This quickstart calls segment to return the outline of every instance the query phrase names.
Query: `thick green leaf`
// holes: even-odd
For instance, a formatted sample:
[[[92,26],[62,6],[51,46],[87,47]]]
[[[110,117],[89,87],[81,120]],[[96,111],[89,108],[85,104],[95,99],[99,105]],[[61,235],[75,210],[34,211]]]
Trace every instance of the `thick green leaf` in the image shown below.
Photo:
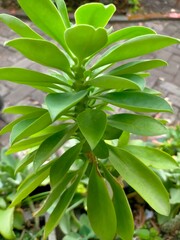
[[[111,126],[127,132],[136,134],[137,135],[148,136],[152,136],[161,135],[167,133],[167,130],[165,126],[161,123],[153,118],[148,116],[144,116],[132,114],[128,114],[124,113],[125,114],[117,114],[113,115],[108,118],[108,124]]]
[[[44,179],[46,179],[49,174],[50,168],[52,164],[52,162],[49,163],[43,166],[36,172],[34,172],[27,176],[27,178],[21,183],[15,196],[10,206],[11,207],[15,206],[18,204],[32,192],[37,187],[42,183]]]
[[[56,85],[54,84],[64,84],[59,79],[43,73],[37,72],[32,70],[17,68],[6,68],[6,67],[0,69],[0,79],[2,80],[6,80],[20,84],[23,84],[35,87],[37,86],[40,87],[48,87],[58,89],[60,88]]]
[[[21,7],[25,12],[30,19],[43,31],[58,42],[65,48],[66,48],[66,46],[64,38],[64,32],[66,28],[63,20],[61,16],[55,6],[51,0],[27,0],[29,1],[23,0],[18,0],[19,3]]]
[[[28,165],[33,161],[36,151],[36,150],[28,154],[20,161],[18,163],[15,170],[15,173],[22,171],[26,166],[27,168],[27,164]]]
[[[87,91],[83,90],[82,91],[74,93],[58,93],[50,94],[46,97],[45,101],[47,105],[47,107],[50,113],[52,120],[54,120],[58,118],[60,114],[62,114],[64,111],[69,109],[75,105],[85,97],[87,93]]]
[[[6,45],[14,48],[22,53],[23,55],[31,60],[46,66],[59,69],[64,71],[68,73],[70,72],[70,64],[68,60],[62,51],[54,44],[48,41],[36,39],[24,38],[21,38],[17,39],[6,42]]]
[[[18,123],[26,119],[32,119],[32,117],[35,119],[36,118],[40,117],[43,113],[43,111],[36,111],[38,112],[34,112],[33,111],[33,115],[32,114],[32,113],[26,114],[25,115],[18,118],[8,124],[2,129],[1,128],[0,134],[4,134],[11,131],[14,126]],[[46,109],[45,111],[47,111]]]
[[[77,187],[80,181],[80,180],[84,173],[87,167],[88,163],[86,162],[82,168],[78,171],[77,176],[76,178],[72,184],[62,195],[55,208],[54,209],[47,222],[44,229],[44,238],[42,239],[46,239],[47,237],[54,228],[58,225],[60,220],[66,209],[70,203],[75,193]]]
[[[10,154],[18,152],[29,149],[30,150],[32,148],[36,148],[49,136],[43,137],[45,136],[42,136],[34,138],[29,138],[18,142],[14,144],[10,147],[9,148],[7,152],[7,154]]]
[[[32,123],[33,125],[33,122],[37,120],[37,117],[33,117],[31,118],[23,119],[23,120],[19,122],[15,125],[13,126],[10,137],[10,141],[11,145],[14,143],[19,134],[20,134],[24,131],[25,131],[27,127],[29,127]]]
[[[90,176],[89,180],[88,189],[87,201],[88,215],[91,225],[94,231],[99,238],[100,239],[106,240],[110,240],[114,239],[116,232],[117,226],[116,215],[114,207],[106,186],[104,180],[98,171],[95,165],[93,165]]]
[[[160,97],[161,94],[162,93],[156,90],[151,88],[145,87],[143,91],[145,93],[154,94],[155,95],[159,95]]]
[[[122,147],[127,145],[129,141],[130,137],[130,133],[125,131],[123,131],[123,132],[119,138],[118,141],[118,147]]]
[[[93,151],[94,153],[97,157],[97,158],[104,159],[108,158],[109,155],[109,151],[106,143],[102,140],[100,140],[100,141]]]
[[[11,134],[11,142],[12,144],[24,138],[31,136],[31,135],[36,133],[48,126],[52,123],[52,121],[50,117],[49,112],[46,112],[46,113],[39,117],[40,118],[26,119],[16,124],[13,128]]]
[[[5,24],[15,32],[22,37],[32,38],[37,39],[44,39],[41,36],[32,29],[29,26],[19,19],[11,15],[5,14],[0,14],[0,21],[1,21]]]
[[[117,128],[111,126],[107,124],[105,132],[103,138],[104,139],[108,140],[119,139],[119,138],[123,132],[123,131]]]
[[[62,146],[71,136],[75,131],[77,127],[74,124],[72,127],[63,131],[58,132],[54,134],[48,138],[44,141],[42,143],[38,149],[34,159],[34,169],[37,170],[50,156],[58,150],[58,148]]]
[[[55,186],[58,181],[59,183],[59,180],[63,178],[63,177],[69,169],[73,163],[77,158],[80,151],[82,147],[82,145],[81,143],[72,147],[65,152],[61,157],[57,159],[51,168],[50,173],[50,180],[51,186]]]
[[[142,36],[134,38],[129,40],[122,44],[115,47],[114,46],[109,50],[103,54],[100,59],[92,68],[93,69],[98,68],[104,65],[106,65],[110,63],[114,63],[120,61],[148,54],[155,51],[171,45],[179,43],[179,40],[175,38],[168,37],[168,36],[152,34]]]
[[[121,77],[125,78],[133,82],[138,85],[141,90],[143,91],[145,87],[146,83],[143,75],[142,75],[138,73],[136,74],[123,74]]]
[[[116,9],[114,5],[112,4],[106,5],[99,3],[89,3],[81,6],[76,10],[75,14],[75,18],[76,24],[85,24],[90,25],[96,28],[101,27],[105,27],[112,16]]]
[[[38,147],[44,141],[49,137],[55,133],[60,131],[64,132],[64,130],[68,128],[67,126],[69,125],[65,124],[62,124],[60,125],[54,126],[50,126],[44,129],[36,134],[34,134],[29,138],[18,142],[14,144],[8,149],[7,154],[9,154],[17,152],[24,150]]]
[[[169,155],[161,150],[150,147],[141,146],[131,145],[128,145],[123,147],[123,149],[124,149],[133,155],[141,161],[147,166],[160,169],[168,169],[166,170],[172,169],[176,169],[178,166],[177,162]]]
[[[5,239],[9,239],[10,240],[15,239],[16,236],[15,235],[13,231],[13,224],[14,212],[14,208],[8,208],[6,209],[0,209],[0,233]]]
[[[112,33],[108,36],[108,41],[107,45],[109,45],[118,41],[123,40],[127,40],[138,36],[150,34],[155,34],[157,33],[153,30],[149,28],[142,26],[130,26],[116,31]]]
[[[149,204],[154,210],[163,215],[167,215],[169,214],[170,206],[169,202],[168,193],[157,175],[130,153],[122,149],[119,149],[116,147],[109,146],[110,150],[110,156],[109,158],[111,162],[114,167],[128,184],[134,188]]]
[[[77,120],[80,130],[87,141],[91,148],[92,149],[94,149],[97,145],[103,136],[106,128],[106,115],[103,111],[97,110],[88,109],[78,115]]]
[[[170,202],[172,204],[178,204],[179,206],[180,200],[180,188],[170,188],[170,193],[171,197]]]
[[[61,15],[62,19],[63,20],[66,27],[69,28],[71,25],[69,18],[68,13],[66,6],[66,4],[64,0],[55,0],[55,2],[59,11],[60,15]]]
[[[129,79],[123,77],[119,77],[110,75],[103,75],[105,76],[100,76],[96,78],[92,79],[94,80],[89,81],[89,84],[94,86],[97,87],[105,89],[116,89],[120,91],[126,90],[129,89],[141,90],[139,86],[139,85],[134,82],[129,80]]]
[[[105,29],[101,28],[95,29],[95,28],[88,25],[77,25],[73,27],[66,30],[65,35],[65,39],[67,44],[69,48],[72,52],[79,60],[80,62],[84,59],[90,56],[95,53],[103,47],[106,43],[108,38],[107,37],[107,33]]]
[[[114,179],[112,175],[108,172],[104,166],[102,166],[105,173],[105,176],[108,181],[110,184],[113,191],[113,202],[116,214],[117,222],[117,232],[120,237],[124,240],[132,240],[134,231],[134,224],[132,212],[125,193],[124,192],[120,184],[117,180]]]
[[[61,195],[67,187],[69,183],[73,180],[77,173],[75,172],[69,172],[71,173],[64,174],[64,176],[63,178],[59,178],[59,180],[56,184],[52,189],[50,193],[45,201],[41,207],[35,214],[37,216],[39,216],[43,214],[59,199]]]
[[[39,112],[40,114],[43,113],[47,112],[47,110],[43,108],[31,106],[11,106],[9,107],[8,107],[4,109],[3,108],[3,112],[7,114],[7,113],[12,114],[22,114],[24,115],[29,114],[33,114],[34,117],[34,113],[35,113]],[[31,116],[32,118],[32,115]]]
[[[158,59],[154,59],[152,60],[141,60],[135,61],[128,63],[122,65],[110,71],[109,74],[117,76],[119,76],[123,74],[128,74],[140,72],[155,68],[161,67],[163,66],[167,66],[167,63],[165,61]]]
[[[105,100],[104,101],[116,106],[130,110],[137,112],[171,112],[173,111],[171,106],[162,98],[158,96],[142,92],[114,92],[112,93],[108,93],[99,98],[103,100]]]

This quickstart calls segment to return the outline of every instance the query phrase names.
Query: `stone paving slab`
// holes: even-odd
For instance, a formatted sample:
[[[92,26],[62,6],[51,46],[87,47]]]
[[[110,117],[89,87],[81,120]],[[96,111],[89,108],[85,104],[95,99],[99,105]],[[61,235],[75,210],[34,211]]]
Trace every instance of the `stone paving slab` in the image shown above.
[[[175,45],[151,54],[144,57],[142,57],[146,59],[151,58],[161,58],[169,63],[168,67],[159,68],[155,70],[151,70],[151,76],[147,78],[147,85],[161,91],[163,96],[167,98],[171,102],[174,109],[174,114],[162,114],[162,116],[169,120],[169,124],[174,125],[179,123],[180,111],[180,45]],[[0,83],[0,94],[3,98],[5,107],[12,105],[42,104],[43,102],[44,94],[38,90],[34,90],[33,88],[22,85],[18,85],[10,82],[2,81]],[[3,24],[0,21],[0,67],[9,66],[13,66],[27,68],[42,71],[42,72],[47,71],[47,69],[26,59],[19,53],[10,48],[2,46],[4,42],[16,37],[16,35]],[[180,37],[180,21],[160,21],[134,22],[136,23],[128,22],[113,22],[114,30],[120,29],[124,27],[135,25],[143,25],[153,29],[158,32],[156,33],[168,35],[174,37]],[[10,122],[15,116],[7,115],[3,117],[6,122]],[[1,145],[7,145],[7,136],[3,136],[1,139]],[[2,121],[0,121],[0,127],[2,127],[5,123]]]

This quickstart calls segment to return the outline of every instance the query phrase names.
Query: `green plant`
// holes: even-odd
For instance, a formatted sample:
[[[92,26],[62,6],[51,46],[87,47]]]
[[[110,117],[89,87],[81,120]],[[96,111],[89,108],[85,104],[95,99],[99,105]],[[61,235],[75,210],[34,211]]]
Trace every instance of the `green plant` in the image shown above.
[[[161,236],[160,238],[158,232],[155,228],[148,229],[144,228],[140,228],[142,229],[138,229],[135,231],[135,235],[139,237],[140,240],[162,240]]]
[[[14,196],[16,192],[18,187],[22,181],[25,177],[26,173],[26,171],[20,172],[16,174],[14,173],[14,169],[15,169],[19,162],[19,160],[13,156],[10,155],[8,156],[5,155],[5,149],[3,149],[2,151],[1,149],[0,162],[0,223],[1,221],[0,228],[0,235],[1,235],[6,239],[11,239],[15,237],[15,235],[13,231],[14,228],[18,229],[22,229],[23,228],[24,220],[22,213],[20,209],[21,208],[8,208],[8,207]]]
[[[0,19],[18,34],[20,38],[9,41],[5,45],[15,48],[28,58],[43,65],[56,69],[47,74],[20,68],[0,68],[0,79],[28,85],[47,93],[43,107],[21,106],[12,106],[5,109],[5,113],[21,114],[21,116],[1,130],[1,134],[11,131],[10,141],[11,145],[7,153],[13,153],[28,149],[27,157],[19,164],[16,172],[33,161],[34,170],[21,184],[11,204],[13,208],[30,194],[45,178],[50,177],[51,190],[45,202],[36,214],[38,216],[54,206],[44,229],[44,240],[58,224],[66,209],[70,205],[78,185],[81,179],[88,178],[87,210],[89,219],[93,230],[100,239],[111,240],[117,235],[126,240],[132,239],[134,228],[132,215],[120,178],[124,180],[130,185],[158,212],[165,215],[169,214],[169,206],[168,193],[160,180],[149,167],[171,169],[177,168],[177,163],[171,156],[156,149],[128,145],[130,133],[146,136],[159,135],[166,133],[164,122],[145,115],[150,112],[172,112],[171,106],[151,89],[145,87],[145,77],[149,75],[146,70],[167,65],[163,60],[134,60],[113,69],[114,64],[123,60],[127,60],[144,55],[173,44],[180,43],[178,39],[157,34],[151,29],[140,26],[128,27],[115,32],[105,27],[116,9],[112,4],[105,6],[99,3],[86,4],[81,6],[75,13],[75,24],[70,24],[64,0],[56,0],[57,9],[50,0],[18,0],[19,4],[33,22],[45,33],[55,40],[57,44],[50,42],[33,30],[19,19],[5,14],[0,15]],[[129,109],[132,113],[116,113],[114,108],[108,105]],[[55,153],[65,145],[70,147],[60,156]]]

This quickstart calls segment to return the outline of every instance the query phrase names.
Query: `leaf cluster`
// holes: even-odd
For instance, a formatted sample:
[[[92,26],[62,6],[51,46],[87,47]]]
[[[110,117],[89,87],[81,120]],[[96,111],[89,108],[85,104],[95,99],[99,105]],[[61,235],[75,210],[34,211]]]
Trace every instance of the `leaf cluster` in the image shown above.
[[[84,4],[75,11],[75,25],[70,22],[64,0],[55,0],[57,8],[51,0],[18,0],[19,4],[34,24],[54,41],[49,41],[20,20],[12,16],[1,14],[0,19],[21,37],[6,42],[6,46],[13,47],[30,60],[51,68],[50,74],[27,69],[10,67],[0,68],[0,79],[11,81],[20,84],[29,85],[46,93],[44,107],[22,106],[10,106],[3,111],[8,114],[20,114],[19,118],[10,123],[1,130],[1,135],[10,131],[10,147],[7,153],[14,153],[28,149],[28,153],[15,170],[19,171],[33,162],[34,172],[28,175],[19,187],[17,193],[12,202],[11,207],[17,205],[48,177],[50,177],[51,190],[46,200],[36,214],[37,216],[46,212],[50,207],[54,206],[44,230],[44,239],[46,239],[50,232],[56,227],[72,200],[79,183],[84,176],[88,177],[87,211],[92,228],[99,238],[105,240],[111,240],[117,235],[126,240],[132,240],[134,228],[132,213],[122,186],[118,180],[118,175],[129,184],[159,213],[168,215],[169,211],[168,193],[160,180],[150,168],[177,168],[177,163],[173,158],[164,152],[147,147],[135,147],[128,144],[131,133],[138,135],[149,136],[165,134],[166,128],[163,121],[155,119],[148,113],[161,112],[172,112],[172,107],[155,91],[146,87],[146,82],[145,78],[149,75],[147,71],[157,67],[165,66],[166,62],[160,59],[132,60],[133,58],[142,56],[179,42],[179,40],[171,37],[157,34],[151,29],[140,26],[128,27],[114,32],[106,26],[116,9],[113,4],[105,5],[98,3]],[[70,146],[63,154],[57,155],[58,149],[63,150],[65,145]],[[127,113],[116,113],[115,107],[125,109]],[[128,63],[121,63],[124,59]],[[115,66],[118,62],[120,66]]]

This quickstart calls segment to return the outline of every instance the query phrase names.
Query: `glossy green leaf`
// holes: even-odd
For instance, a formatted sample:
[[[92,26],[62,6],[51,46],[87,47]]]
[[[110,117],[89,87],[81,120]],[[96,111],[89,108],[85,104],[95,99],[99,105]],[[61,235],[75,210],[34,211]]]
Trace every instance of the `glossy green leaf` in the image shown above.
[[[67,44],[69,48],[76,57],[81,61],[86,58],[97,52],[99,50],[106,44],[108,38],[107,37],[107,33],[105,29],[101,28],[95,29],[95,28],[88,25],[77,25],[75,26],[70,28],[66,30],[65,35],[65,39]]]
[[[27,176],[27,178],[21,183],[15,196],[10,206],[11,207],[15,206],[18,204],[25,198],[35,189],[46,179],[49,174],[51,163],[52,165],[52,162],[43,166],[36,172],[34,172]]]
[[[123,77],[133,82],[138,85],[141,90],[143,91],[145,87],[146,83],[146,82],[143,75],[141,76],[142,75],[138,73],[136,74],[124,74],[120,77]]]
[[[55,126],[50,126],[44,129],[36,134],[33,134],[30,138],[26,139],[25,139],[14,144],[8,149],[7,153],[9,154],[17,152],[24,150],[25,150],[38,147],[44,141],[49,137],[55,133],[61,131],[65,133],[64,130],[69,128],[67,126],[67,124],[63,124]]]
[[[47,107],[51,116],[52,120],[54,120],[58,118],[60,114],[62,114],[64,111],[69,109],[75,105],[85,97],[87,93],[87,91],[83,90],[82,91],[74,93],[64,93],[50,94],[46,97],[45,101],[47,105]]]
[[[147,166],[150,167],[161,169],[168,169],[166,170],[172,169],[176,169],[178,166],[177,162],[168,154],[158,149],[150,147],[141,146],[131,145],[128,145],[123,147],[123,149],[124,149],[133,155],[137,158],[143,163]]]
[[[116,31],[112,33],[108,36],[108,42],[107,44],[109,45],[118,41],[123,40],[127,40],[138,36],[150,34],[155,34],[157,33],[153,30],[149,28],[142,26],[130,26]]]
[[[0,69],[0,79],[6,80],[20,84],[23,84],[35,87],[37,86],[50,87],[60,89],[54,84],[61,84],[62,82],[58,79],[49,75],[31,70],[18,68],[6,68],[6,67]]]
[[[96,28],[101,27],[105,27],[112,16],[116,9],[114,5],[112,4],[106,5],[99,3],[89,3],[81,6],[76,10],[75,14],[75,18],[76,24],[87,24],[92,26]]]
[[[157,59],[152,59],[154,60],[141,60],[135,61],[128,63],[122,65],[110,71],[109,74],[117,76],[119,76],[123,74],[127,74],[140,72],[149,70],[155,68],[161,67],[163,66],[167,66],[167,63],[165,61]]]
[[[104,180],[98,171],[95,165],[93,165],[90,176],[89,180],[88,189],[87,201],[88,215],[91,225],[94,231],[99,238],[100,239],[107,240],[114,239],[116,232],[117,226],[116,215],[114,207],[106,186]]]
[[[163,215],[167,215],[169,214],[170,206],[169,202],[168,193],[157,175],[130,153],[122,149],[119,149],[116,147],[109,146],[110,150],[110,155],[109,159],[114,167],[128,184],[134,188],[148,203],[154,210]]]
[[[38,149],[34,159],[34,169],[37,170],[50,156],[58,150],[58,148],[62,146],[71,136],[75,131],[77,127],[75,126],[73,126],[67,130],[67,129],[54,134],[48,138],[43,142],[42,143]]]
[[[22,171],[26,166],[27,168],[27,164],[28,165],[33,161],[36,151],[36,150],[28,154],[20,161],[18,163],[15,170],[15,173]]]
[[[27,119],[20,122],[15,125],[12,130],[11,135],[11,142],[12,144],[22,139],[30,136],[33,134],[38,132],[48,126],[52,123],[49,113],[47,112],[38,118],[32,119]]]
[[[35,117],[33,118],[23,119],[23,120],[19,122],[15,125],[13,126],[10,137],[10,143],[13,144],[18,136],[20,134],[35,121],[36,121],[37,118]]]
[[[5,14],[0,14],[0,21],[1,21],[14,31],[16,33],[22,37],[32,38],[37,39],[44,39],[41,36],[32,29],[25,23],[19,19],[11,15]]]
[[[93,86],[105,89],[116,89],[120,91],[127,90],[127,89],[131,89],[140,90],[140,89],[139,85],[132,81],[124,77],[120,77],[109,75],[103,75],[105,76],[100,76],[96,78],[92,79],[94,80],[89,81],[89,84]]]
[[[35,214],[35,216],[39,216],[45,213],[54,203],[55,202],[59,199],[61,195],[67,187],[68,185],[73,179],[76,175],[78,173],[74,172],[69,172],[71,173],[64,174],[64,176],[63,178],[59,178],[59,180],[56,184],[52,189],[50,193],[45,201],[38,211]]]
[[[34,113],[38,113],[37,112],[41,115],[41,113],[43,113],[47,112],[47,110],[43,108],[31,106],[11,106],[9,107],[8,107],[4,109],[3,108],[3,112],[7,114],[7,113],[12,114],[22,114],[24,115],[29,114],[33,114],[34,117]],[[31,116],[32,118],[32,115]]]
[[[66,4],[64,0],[55,0],[55,2],[57,6],[58,9],[63,21],[64,21],[65,26],[68,28],[72,25],[71,24],[69,20],[68,12],[66,6]]]
[[[168,37],[168,36],[152,34],[142,36],[133,38],[129,40],[124,43],[115,47],[113,46],[111,50],[108,50],[108,54],[106,51],[101,57],[99,61],[94,65],[92,69],[98,68],[104,65],[111,63],[113,63],[124,60],[140,56],[153,52],[168,46],[179,43],[179,40],[175,38]]]
[[[106,143],[102,140],[100,140],[100,141],[93,151],[94,153],[97,157],[97,158],[104,159],[108,158],[109,155],[109,151]]]
[[[130,133],[125,131],[123,131],[123,132],[119,138],[118,141],[118,147],[122,147],[127,145],[129,141],[130,137]]]
[[[118,139],[119,139],[119,138],[123,132],[123,131],[117,128],[111,126],[107,124],[106,129],[104,134],[103,139],[109,140]]]
[[[11,240],[16,238],[16,237],[13,231],[13,224],[14,212],[14,208],[9,208],[5,209],[0,209],[0,234],[6,239],[7,239]]]
[[[72,184],[62,195],[55,208],[54,209],[47,222],[44,229],[44,238],[42,239],[46,239],[47,237],[54,228],[58,225],[60,220],[66,209],[70,203],[75,193],[75,192],[80,180],[84,173],[87,167],[87,163],[88,165],[87,161],[82,168],[78,171],[77,176],[73,183]]]
[[[56,68],[62,70],[66,72],[70,72],[70,64],[68,60],[62,51],[54,44],[48,41],[35,39],[25,38],[18,38],[20,39],[11,40],[7,42],[6,41],[6,45],[14,48],[20,52],[26,57],[33,61],[49,67]]]
[[[160,96],[161,94],[162,93],[156,90],[151,88],[145,87],[143,91],[143,92],[151,94],[158,95]]]
[[[0,134],[4,134],[11,131],[14,126],[20,122],[24,120],[32,119],[32,116],[35,120],[35,118],[40,117],[43,113],[43,111],[36,111],[38,112],[33,112],[33,116],[32,113],[26,114],[25,115],[18,118],[8,124],[2,129],[1,128]],[[45,111],[47,111],[46,109]]]
[[[152,136],[161,135],[167,133],[167,129],[166,128],[163,124],[151,117],[147,116],[137,115],[133,114],[129,114],[123,113],[125,114],[117,114],[113,115],[108,118],[108,124],[111,126],[127,132],[136,134],[137,135],[148,136]]]
[[[92,149],[94,149],[97,145],[103,136],[106,128],[106,114],[103,112],[104,111],[87,109],[83,112],[79,114],[77,118],[77,122],[81,132],[87,141],[91,148]]]
[[[29,149],[30,150],[32,148],[36,148],[48,137],[44,137],[44,136],[42,137],[30,138],[23,140],[20,141],[14,144],[8,149],[7,154],[10,154],[18,152]]]
[[[58,181],[59,183],[59,180],[63,178],[63,177],[66,173],[77,158],[79,153],[80,153],[81,147],[82,149],[82,144],[76,144],[76,145],[67,150],[64,154],[57,159],[51,168],[50,173],[50,180],[51,186],[55,186]]]
[[[106,178],[110,184],[113,192],[113,202],[116,214],[117,222],[117,232],[120,237],[124,240],[131,240],[133,239],[134,229],[134,224],[132,212],[125,193],[124,192],[120,184],[117,180],[114,179],[112,175],[108,172],[104,166],[102,166],[105,173],[105,176]]]
[[[104,101],[116,106],[130,110],[137,112],[172,112],[172,107],[162,98],[158,96],[142,92],[115,92],[111,93],[108,93],[99,98],[103,100],[105,100]]]
[[[64,38],[64,32],[66,28],[63,20],[61,16],[55,6],[51,0],[27,0],[29,1],[23,0],[18,0],[19,3],[21,7],[25,12],[30,19],[43,31],[58,42],[64,47],[66,48],[66,46]]]

